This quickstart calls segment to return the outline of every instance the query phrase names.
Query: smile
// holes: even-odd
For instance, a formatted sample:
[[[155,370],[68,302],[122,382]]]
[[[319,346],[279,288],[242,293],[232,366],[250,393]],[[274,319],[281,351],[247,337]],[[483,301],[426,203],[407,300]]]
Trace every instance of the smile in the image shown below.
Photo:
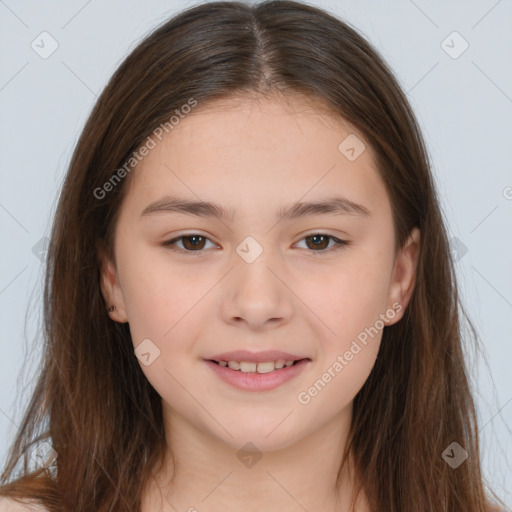
[[[303,359],[284,361],[281,360],[264,362],[224,361],[205,360],[205,362],[222,381],[238,389],[246,391],[266,391],[274,389],[288,381],[299,375],[311,361],[308,357]]]
[[[218,364],[223,367],[228,367],[233,370],[248,373],[250,372],[265,373],[291,366],[299,361],[292,360],[286,361],[282,360],[256,363],[257,362],[235,361],[211,361]]]

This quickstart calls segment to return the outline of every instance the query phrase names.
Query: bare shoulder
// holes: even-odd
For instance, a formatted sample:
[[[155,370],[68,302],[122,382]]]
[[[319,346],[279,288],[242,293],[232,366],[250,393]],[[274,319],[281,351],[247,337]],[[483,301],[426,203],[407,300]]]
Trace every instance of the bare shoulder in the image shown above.
[[[502,509],[492,504],[488,506],[487,512],[508,512],[504,509]],[[1,512],[1,508],[0,511]]]
[[[17,501],[13,499],[4,497],[0,497],[0,512],[47,512],[47,509],[41,505],[33,503],[31,504],[24,504]]]

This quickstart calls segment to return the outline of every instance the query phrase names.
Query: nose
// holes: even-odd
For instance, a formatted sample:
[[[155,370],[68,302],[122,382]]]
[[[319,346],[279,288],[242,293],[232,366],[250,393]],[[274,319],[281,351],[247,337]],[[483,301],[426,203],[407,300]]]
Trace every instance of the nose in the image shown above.
[[[223,287],[221,311],[224,321],[233,325],[244,325],[248,328],[255,331],[262,330],[271,327],[275,328],[290,321],[293,315],[293,293],[286,284],[285,272],[279,270],[276,264],[269,261],[264,252],[255,262],[248,263],[241,259],[235,263],[235,267],[224,282]]]

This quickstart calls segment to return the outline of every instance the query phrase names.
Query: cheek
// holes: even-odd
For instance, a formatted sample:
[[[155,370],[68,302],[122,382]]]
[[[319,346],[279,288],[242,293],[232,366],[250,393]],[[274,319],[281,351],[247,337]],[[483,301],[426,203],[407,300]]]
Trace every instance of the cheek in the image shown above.
[[[300,390],[304,393],[304,401],[297,397],[300,405],[308,404],[307,414],[320,414],[324,407],[332,407],[334,411],[350,403],[366,381],[374,365],[379,349],[384,325],[380,316],[386,313],[387,295],[389,286],[390,262],[376,252],[369,251],[366,256],[359,251],[357,258],[346,258],[336,271],[330,272],[328,278],[322,280],[319,287],[305,286],[303,292],[308,299],[307,304],[316,315],[310,316],[315,324],[312,329],[318,333],[316,340],[318,352],[318,364],[308,388]]]
[[[123,292],[129,321],[131,338],[141,369],[152,386],[164,400],[179,409],[190,408],[190,398],[183,386],[194,370],[195,364],[193,350],[195,341],[199,335],[199,328],[198,315],[203,315],[205,302],[200,300],[208,290],[208,279],[198,279],[180,267],[179,271],[170,264],[168,259],[161,255],[149,257],[142,251],[138,254],[133,252],[120,269],[124,273]],[[144,361],[144,353],[149,353],[149,357]]]
[[[135,346],[146,338],[153,339],[160,346],[164,347],[168,350],[169,341],[184,324],[188,324],[188,319],[194,315],[194,311],[207,291],[209,280],[200,278],[192,272],[192,265],[189,272],[184,266],[178,267],[171,264],[171,259],[166,257],[165,250],[159,251],[151,250],[132,252],[129,258],[119,262],[119,267],[125,304],[129,321],[133,342]]]
[[[388,286],[388,270],[381,264],[369,265],[367,260],[350,267],[347,271],[335,273],[322,289],[310,296],[311,308],[321,319],[315,329],[319,334],[316,340],[318,347],[318,359],[316,367],[309,380],[297,395],[297,401],[303,413],[310,418],[325,418],[326,410],[331,417],[349,405],[366,381],[375,363],[380,347],[383,325],[380,315],[385,314],[386,294]]]
[[[340,264],[329,268],[324,274],[317,274],[307,279],[295,280],[295,283],[302,283],[297,293],[307,308],[313,313],[320,338],[325,340],[329,346],[337,348],[356,336],[367,327],[374,325],[380,314],[385,313],[387,303],[389,287],[389,263],[377,257],[361,257],[358,253],[357,257],[344,259]]]

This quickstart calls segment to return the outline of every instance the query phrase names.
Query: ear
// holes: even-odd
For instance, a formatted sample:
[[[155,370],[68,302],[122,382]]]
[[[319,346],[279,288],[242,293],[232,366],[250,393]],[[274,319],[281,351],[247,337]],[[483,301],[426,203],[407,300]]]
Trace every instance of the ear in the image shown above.
[[[98,256],[100,264],[100,283],[101,289],[106,305],[106,312],[112,320],[121,323],[126,323],[128,320],[124,298],[120,284],[115,264],[108,255],[104,247],[100,245],[98,248]],[[112,312],[107,310],[112,306],[116,306]]]
[[[388,303],[388,307],[396,311],[396,315],[393,318],[386,321],[386,325],[391,325],[399,321],[403,316],[412,294],[416,280],[416,274],[420,245],[420,230],[416,227],[412,229],[408,239],[397,255],[395,261],[395,265],[389,291]],[[401,306],[397,309],[397,302]]]

